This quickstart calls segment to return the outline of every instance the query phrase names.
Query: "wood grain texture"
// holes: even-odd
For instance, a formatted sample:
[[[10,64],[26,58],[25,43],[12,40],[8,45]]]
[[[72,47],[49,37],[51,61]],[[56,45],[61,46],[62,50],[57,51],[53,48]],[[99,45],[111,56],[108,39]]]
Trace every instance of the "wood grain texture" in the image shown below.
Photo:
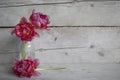
[[[56,4],[58,3],[62,4],[60,3],[68,3],[72,2],[70,3],[77,2],[82,2],[95,1],[93,2],[98,1],[120,1],[120,0],[49,0],[51,1],[47,0],[0,0],[0,6],[4,5],[8,6],[6,5],[16,5],[25,4],[23,5],[28,4],[43,4],[56,3]]]
[[[41,63],[79,63],[83,62],[92,63],[119,63],[120,61],[120,54],[119,56],[120,48],[120,28],[118,27],[108,27],[104,28],[96,27],[60,27],[58,28],[51,28],[51,30],[47,31],[38,31],[40,35],[40,37],[39,38],[35,38],[33,41],[35,48],[36,52],[36,58],[39,58],[41,61]],[[10,33],[12,29],[0,29],[0,51],[0,60],[3,60],[3,62],[0,62],[1,63],[12,63],[14,59],[14,57],[18,51],[18,47],[19,41],[16,37],[11,35]],[[4,56],[5,55],[7,56]]]
[[[42,3],[40,4],[49,3],[55,3],[68,2],[72,2],[74,0],[0,0],[0,4],[2,5],[6,5],[6,4],[10,5],[14,5],[25,4],[35,4]]]
[[[120,54],[119,56],[120,48],[120,38],[119,40],[120,34],[120,28],[118,27],[58,27],[54,27],[50,29],[52,30],[46,31],[37,31],[40,35],[40,37],[33,40],[34,45],[36,50],[36,58],[40,59],[41,63],[39,67],[43,68],[48,67],[53,67],[51,68],[58,67],[66,67],[66,69],[65,70],[51,71],[39,71],[42,75],[38,77],[34,77],[30,79],[26,78],[20,78],[13,74],[12,69],[16,54],[18,54],[18,48],[19,42],[18,38],[13,35],[11,35],[11,30],[12,32],[13,28],[0,28],[0,80],[62,80],[80,80],[78,79],[87,80],[119,80],[120,78]]]
[[[120,7],[119,9],[120,2],[118,1],[100,1],[93,2],[95,1],[90,2],[90,1],[83,2],[75,1],[77,2],[73,2],[62,4],[55,4],[37,5],[33,5],[23,6],[25,5],[19,6],[11,6],[11,5],[7,7],[1,6],[0,11],[0,26],[8,27],[10,26],[14,26],[19,22],[20,18],[24,16],[28,18],[29,18],[30,15],[33,9],[37,9],[36,10],[38,13],[39,11],[49,15],[50,16],[50,20],[51,22],[50,26],[119,26],[120,24],[120,15],[119,17],[120,11]]]
[[[39,71],[41,72],[41,76],[39,77],[34,77],[30,79],[26,78],[19,78],[15,75],[13,74],[11,70],[11,66],[9,65],[2,65],[0,68],[1,73],[0,74],[0,79],[3,80],[62,80],[60,79],[65,80],[81,80],[79,79],[86,80],[119,80],[120,78],[120,64],[95,64],[97,63],[93,64],[85,63],[79,63],[81,64],[42,64],[41,68],[42,67],[51,67],[51,66],[52,65],[52,67],[56,67],[66,66],[67,68],[66,70],[50,71]]]

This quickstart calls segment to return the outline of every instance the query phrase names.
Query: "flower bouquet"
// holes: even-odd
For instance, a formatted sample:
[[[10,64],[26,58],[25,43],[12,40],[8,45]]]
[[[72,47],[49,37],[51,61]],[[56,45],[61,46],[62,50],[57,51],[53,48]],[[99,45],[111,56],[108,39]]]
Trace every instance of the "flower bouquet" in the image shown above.
[[[37,71],[42,70],[56,70],[65,69],[63,68],[38,68],[38,67],[40,63],[38,59],[36,59],[34,55],[35,55],[35,51],[31,44],[32,40],[36,37],[39,37],[39,35],[36,31],[36,29],[43,30],[49,30],[49,27],[47,26],[50,22],[49,20],[49,16],[39,12],[35,12],[35,10],[33,10],[31,16],[30,14],[29,23],[25,17],[22,17],[19,23],[17,24],[12,32],[12,34],[14,34],[19,38],[20,38],[22,44],[21,45],[19,57],[18,61],[17,59],[13,67],[13,72],[20,77],[27,77],[29,78],[33,76],[37,76],[41,74]]]

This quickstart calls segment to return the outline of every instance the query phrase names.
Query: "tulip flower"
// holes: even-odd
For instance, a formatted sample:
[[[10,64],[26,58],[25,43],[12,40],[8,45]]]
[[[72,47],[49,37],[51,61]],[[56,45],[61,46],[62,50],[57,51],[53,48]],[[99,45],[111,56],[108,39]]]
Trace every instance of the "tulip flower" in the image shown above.
[[[31,15],[29,19],[30,19],[31,23],[33,24],[36,29],[41,29],[39,30],[48,29],[48,26],[46,26],[50,23],[49,18],[49,16],[39,12],[35,12],[35,10],[33,10]]]

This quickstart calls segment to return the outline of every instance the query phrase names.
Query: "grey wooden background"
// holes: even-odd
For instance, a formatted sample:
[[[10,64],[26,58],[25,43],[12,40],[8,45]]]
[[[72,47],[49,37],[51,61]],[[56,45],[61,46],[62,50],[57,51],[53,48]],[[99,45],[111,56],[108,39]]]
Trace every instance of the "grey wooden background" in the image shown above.
[[[0,0],[0,80],[120,80],[120,26],[120,1],[118,0]],[[37,12],[42,12],[48,14],[50,17],[51,24],[49,25],[51,29],[52,30],[46,31],[37,31],[41,34],[40,38],[35,38],[33,42],[34,42],[36,53],[35,51],[36,58],[40,59],[41,63],[40,67],[64,67],[68,68],[66,70],[54,71],[41,71],[42,75],[40,77],[36,77],[31,79],[22,78],[18,78],[17,76],[12,73],[11,68],[13,64],[14,60],[15,57],[18,52],[18,48],[19,40],[14,36],[10,34],[16,24],[19,22],[20,18],[24,16],[28,18],[30,16],[31,12],[34,8]]]

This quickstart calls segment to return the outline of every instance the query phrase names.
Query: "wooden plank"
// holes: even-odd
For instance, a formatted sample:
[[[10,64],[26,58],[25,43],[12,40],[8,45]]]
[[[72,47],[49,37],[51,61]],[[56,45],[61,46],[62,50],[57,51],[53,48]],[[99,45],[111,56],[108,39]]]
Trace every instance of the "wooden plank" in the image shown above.
[[[60,3],[63,2],[61,3],[66,2],[72,2],[74,0],[49,0],[51,1],[47,0],[0,0],[0,4],[3,5],[13,5],[26,4],[38,4],[51,3]]]
[[[119,33],[120,29],[119,27],[112,28],[112,27],[105,28],[95,27],[88,28],[90,27],[84,28],[85,27],[80,27],[72,28],[74,27],[67,28],[69,27],[66,27],[62,28],[53,28],[49,31],[44,31],[40,32],[41,36],[40,38],[36,38],[34,41],[34,43],[36,50],[40,50],[36,52],[36,57],[40,59],[41,59],[41,61],[45,63],[45,62],[52,63],[67,63],[71,62],[72,63],[86,62],[90,62],[97,63],[95,62],[110,63],[119,63],[120,56],[119,55],[120,50],[119,46],[120,38],[119,39],[120,35]],[[47,57],[47,59],[45,58],[43,57]]]
[[[118,27],[103,27],[105,28],[99,27],[61,27],[57,28],[51,28],[51,30],[47,31],[38,31],[40,35],[40,37],[39,38],[35,38],[33,42],[36,50],[36,58],[39,58],[41,61],[41,63],[79,63],[83,62],[94,63],[119,63],[120,61],[120,54],[119,56],[120,48],[120,28]],[[0,61],[4,60],[1,62],[0,63],[12,63],[14,59],[14,56],[16,56],[15,52],[16,53],[18,54],[18,49],[19,41],[16,37],[11,35],[10,33],[12,29],[0,29],[0,51]],[[7,54],[6,55],[6,56],[3,55]]]
[[[120,42],[120,32],[119,34],[120,28],[118,27],[61,27],[57,28],[52,28],[48,31],[38,31],[40,35],[40,37],[34,39],[34,41],[33,41],[36,48],[37,49],[49,49],[47,50],[51,49],[68,48],[68,49],[71,48],[94,48],[101,49],[99,48],[108,49],[119,49],[119,45],[120,46],[118,43]]]
[[[8,27],[10,26],[14,26],[19,22],[20,18],[24,16],[28,18],[29,18],[30,15],[32,10],[35,9],[37,10],[35,11],[39,11],[49,15],[50,16],[50,20],[51,22],[50,26],[119,26],[120,24],[120,15],[119,17],[120,11],[120,7],[119,9],[120,2],[118,1],[111,1],[103,2],[105,1],[97,2],[79,2],[79,1],[74,3],[62,4],[40,5],[32,5],[26,6],[10,7],[1,7],[0,10],[0,26]]]
[[[120,63],[120,54],[119,56],[120,49],[116,50],[116,49],[100,51],[99,49],[97,50],[93,49],[95,50],[87,50],[86,48],[84,49],[74,49],[76,50],[72,49],[62,50],[44,51],[37,52],[35,53],[35,57],[39,59],[41,62],[42,63],[65,63],[63,64],[70,63],[72,64],[77,63],[85,63],[83,62],[88,63]],[[12,53],[8,52],[10,53],[3,52],[1,53],[0,51],[0,63],[3,64],[7,63],[9,64],[14,63],[15,60],[19,54],[19,52],[14,53],[10,52]]]
[[[41,72],[41,76],[37,77],[34,77],[30,79],[24,78],[19,78],[15,75],[13,74],[11,70],[11,66],[9,65],[1,65],[0,70],[1,71],[0,75],[0,79],[3,80],[62,80],[60,79],[65,80],[80,80],[78,79],[87,80],[119,80],[120,78],[120,64],[96,64],[83,63],[79,64],[42,64],[45,65],[42,67],[50,67],[50,65],[52,65],[52,67],[65,66],[68,68],[66,70],[50,71],[39,71]]]
[[[86,49],[77,49],[73,50],[75,49],[60,50],[48,51],[36,52],[36,58],[40,59],[41,63],[79,63],[83,62],[92,63],[119,63],[120,61],[120,54],[119,56],[120,49],[116,50],[117,49],[107,50],[102,50],[98,49],[98,50],[93,49],[95,50],[91,50],[84,48]]]
[[[6,5],[10,6],[8,5],[16,5],[25,4],[23,5],[30,4],[47,4],[52,3],[57,4],[60,3],[58,4],[64,3],[62,4],[67,3],[81,2],[95,1],[120,1],[120,0],[49,0],[51,1],[45,0],[0,0],[0,6],[4,5],[8,6]]]
[[[52,71],[40,71],[42,75],[38,77],[34,77],[30,79],[23,78],[19,78],[15,75],[13,74],[12,69],[14,57],[16,56],[18,49],[17,51],[17,46],[19,41],[16,37],[11,35],[10,32],[13,30],[10,28],[1,28],[0,31],[0,65],[1,63],[0,70],[0,80],[80,80],[78,79],[85,80],[119,80],[120,78],[120,54],[119,56],[120,48],[119,50],[120,44],[119,46],[120,38],[119,40],[120,32],[120,28],[118,27],[103,27],[105,28],[99,27],[56,27],[58,28],[53,28],[52,27],[50,31],[38,31],[41,36],[40,38],[35,38],[34,42],[36,50],[36,58],[39,58],[41,62],[40,67],[64,67],[68,68],[66,70]]]
[[[41,49],[46,50],[53,49],[53,50],[65,48],[65,49],[77,48],[93,48],[114,49],[119,49],[120,44],[119,46],[120,38],[119,40],[120,35],[119,30],[120,32],[120,28],[118,27],[87,27],[56,27],[58,28],[54,27],[48,31],[44,30],[45,31],[37,31],[40,35],[40,37],[36,37],[33,41],[34,45],[36,49],[37,50]],[[15,50],[17,46],[14,45],[18,45],[19,40],[18,39],[15,35],[11,35],[11,30],[12,32],[13,28],[9,28],[5,29],[1,28],[0,31],[0,49],[4,51],[5,50],[14,50],[15,47]]]

